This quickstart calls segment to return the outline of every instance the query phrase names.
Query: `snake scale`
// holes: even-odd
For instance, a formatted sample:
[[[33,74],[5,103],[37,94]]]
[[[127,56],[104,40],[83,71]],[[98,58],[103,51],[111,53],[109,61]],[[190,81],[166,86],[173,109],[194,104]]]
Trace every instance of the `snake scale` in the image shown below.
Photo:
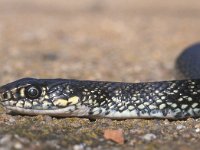
[[[200,117],[200,79],[198,79],[200,76],[200,53],[199,44],[197,44],[184,50],[178,58],[177,57],[176,65],[180,73],[184,74],[186,78],[181,80],[165,81],[138,83],[111,82],[103,81],[93,81],[66,79],[45,79],[25,78],[12,82],[0,87],[0,93],[1,105],[9,112],[18,114],[35,115],[44,114],[53,116],[72,117],[103,118],[105,117],[117,119],[136,118],[162,118],[181,119],[191,117]]]

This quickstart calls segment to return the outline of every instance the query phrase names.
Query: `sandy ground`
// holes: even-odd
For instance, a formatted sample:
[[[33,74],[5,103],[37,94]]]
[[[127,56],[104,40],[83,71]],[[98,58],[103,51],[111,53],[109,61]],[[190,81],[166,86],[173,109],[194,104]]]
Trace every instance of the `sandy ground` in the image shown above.
[[[122,0],[82,0],[78,2],[71,0],[66,1],[62,0],[56,2],[48,0],[39,1],[39,0],[32,1],[20,0],[5,1],[0,0],[0,85],[24,77],[51,78],[68,78],[98,80],[106,80],[132,82],[165,80],[174,79],[174,62],[179,53],[185,48],[199,41],[200,37],[200,8],[200,2],[193,0],[188,1],[180,0],[171,1],[149,0]],[[69,118],[58,119],[47,116],[39,116],[35,117],[23,116],[14,116],[5,114],[2,108],[0,116],[0,149],[50,149],[72,149],[76,150],[105,149],[157,149],[192,150],[199,149],[200,131],[200,119],[191,119],[179,121],[134,119],[117,121],[116,120],[100,119],[93,121],[87,119]],[[124,138],[124,143],[120,144],[106,139],[103,132],[110,129],[121,130]]]

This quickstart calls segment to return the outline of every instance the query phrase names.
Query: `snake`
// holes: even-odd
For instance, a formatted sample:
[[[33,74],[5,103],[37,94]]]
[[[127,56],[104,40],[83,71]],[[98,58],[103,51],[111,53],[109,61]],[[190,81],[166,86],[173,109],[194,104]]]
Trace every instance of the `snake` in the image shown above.
[[[185,49],[177,58],[175,63],[176,69],[180,74],[185,75],[183,79],[164,81],[145,82],[133,83],[122,82],[102,81],[81,80],[71,79],[62,79],[58,78],[52,79],[23,78],[7,84],[0,87],[0,103],[5,109],[7,113],[25,115],[46,115],[58,117],[68,117],[101,118],[121,119],[136,118],[183,119],[191,117],[196,118],[200,117],[200,59],[200,44],[195,44]]]

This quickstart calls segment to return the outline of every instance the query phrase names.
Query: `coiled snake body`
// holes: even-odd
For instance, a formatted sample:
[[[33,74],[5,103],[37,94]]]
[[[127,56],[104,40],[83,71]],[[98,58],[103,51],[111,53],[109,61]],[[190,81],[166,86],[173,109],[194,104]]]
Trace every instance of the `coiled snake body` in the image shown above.
[[[199,45],[194,45],[183,52],[177,60],[177,67],[182,74],[186,75],[188,79],[182,80],[166,81],[142,83],[128,83],[116,82],[94,81],[85,81],[65,79],[41,79],[27,78],[21,79],[3,86],[0,88],[1,98],[1,104],[10,112],[21,114],[33,115],[44,114],[55,116],[62,116],[67,117],[69,116],[95,118],[106,117],[119,119],[124,118],[170,118],[175,119],[191,117],[200,117],[200,78],[200,68],[199,70],[200,62],[200,50],[198,49]]]

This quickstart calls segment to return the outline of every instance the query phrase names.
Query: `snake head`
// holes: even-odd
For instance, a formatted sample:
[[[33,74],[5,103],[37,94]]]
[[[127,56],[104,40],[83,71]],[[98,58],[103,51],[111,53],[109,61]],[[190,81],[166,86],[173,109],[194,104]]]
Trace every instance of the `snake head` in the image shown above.
[[[60,79],[40,79],[28,78],[24,78],[8,84],[1,87],[0,88],[0,102],[3,107],[6,108],[7,112],[25,114],[31,115],[46,114],[58,114],[59,116],[59,112],[63,112],[63,108],[65,108],[71,104],[77,102],[78,102],[78,97],[72,97],[74,96],[69,97],[70,95],[73,91],[65,89],[68,87],[67,85],[63,86],[63,81],[66,85],[68,83],[67,82]],[[67,107],[67,108],[66,112],[73,108]]]

